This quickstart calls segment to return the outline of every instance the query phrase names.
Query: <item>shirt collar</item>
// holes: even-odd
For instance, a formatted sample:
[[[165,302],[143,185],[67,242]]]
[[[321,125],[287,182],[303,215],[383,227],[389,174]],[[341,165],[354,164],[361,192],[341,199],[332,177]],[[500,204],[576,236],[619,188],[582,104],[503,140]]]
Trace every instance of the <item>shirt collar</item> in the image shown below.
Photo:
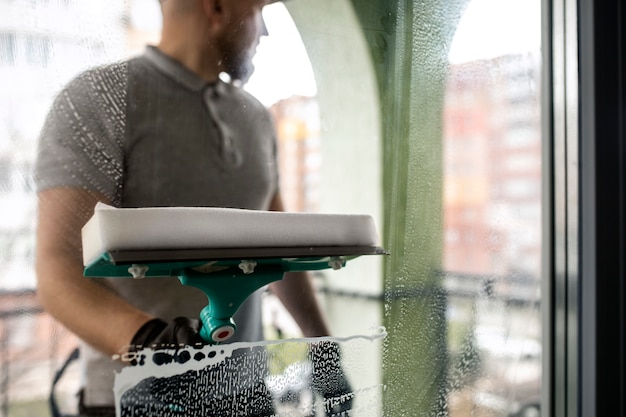
[[[215,83],[210,83],[203,79],[174,59],[164,53],[156,47],[148,45],[146,48],[144,55],[148,61],[149,61],[154,65],[162,72],[169,77],[189,90],[198,92]]]
[[[182,86],[193,92],[203,92],[205,106],[215,124],[219,141],[219,151],[221,155],[221,159],[226,166],[239,167],[243,160],[240,153],[233,144],[233,134],[230,128],[224,121],[220,115],[218,99],[225,93],[225,85],[222,81],[210,82],[206,81],[174,59],[165,54],[157,48],[153,46],[147,46],[145,52],[146,59],[154,65],[157,69]]]

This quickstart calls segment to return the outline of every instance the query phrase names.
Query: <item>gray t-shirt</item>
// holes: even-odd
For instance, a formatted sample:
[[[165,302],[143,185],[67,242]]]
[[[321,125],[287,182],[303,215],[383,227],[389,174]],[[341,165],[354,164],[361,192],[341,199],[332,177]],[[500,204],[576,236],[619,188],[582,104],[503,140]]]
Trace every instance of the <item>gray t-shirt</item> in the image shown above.
[[[148,47],[143,55],[124,62],[100,67],[84,72],[67,85],[56,98],[42,131],[35,175],[38,190],[59,187],[77,187],[105,194],[117,207],[206,206],[257,209],[267,209],[278,186],[275,134],[270,115],[261,103],[239,88],[222,82],[208,83],[154,47]],[[166,320],[179,316],[197,317],[207,302],[206,296],[197,289],[183,286],[176,278],[140,280],[107,277],[101,281],[139,308]],[[113,405],[113,368],[121,366],[88,346],[82,346],[86,374],[85,403],[92,405]],[[235,317],[238,328],[233,341],[262,341],[260,293],[256,292],[242,306]]]

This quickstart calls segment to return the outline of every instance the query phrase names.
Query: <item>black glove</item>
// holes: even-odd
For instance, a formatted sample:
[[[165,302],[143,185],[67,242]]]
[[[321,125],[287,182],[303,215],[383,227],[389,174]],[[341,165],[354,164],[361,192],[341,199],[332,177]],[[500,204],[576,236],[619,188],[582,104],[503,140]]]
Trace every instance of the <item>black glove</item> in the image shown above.
[[[341,353],[338,344],[333,342],[323,341],[312,345],[309,351],[311,363],[313,368],[311,378],[311,386],[314,392],[315,392],[324,398],[324,410],[327,417],[349,416],[347,412],[351,410],[354,394],[350,385],[341,366]]]
[[[200,347],[207,344],[199,334],[201,324],[198,319],[183,317],[177,317],[169,323],[159,318],[152,319],[143,325],[132,338],[130,349],[132,351],[137,351],[145,347],[156,349],[174,349],[186,346],[195,346]]]

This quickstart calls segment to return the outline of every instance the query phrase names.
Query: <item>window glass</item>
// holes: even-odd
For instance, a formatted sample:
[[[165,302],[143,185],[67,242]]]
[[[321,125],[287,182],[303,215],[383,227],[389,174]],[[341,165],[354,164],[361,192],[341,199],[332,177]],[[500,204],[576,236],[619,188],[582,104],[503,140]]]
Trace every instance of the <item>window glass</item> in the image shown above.
[[[450,50],[445,93],[443,134],[444,180],[443,221],[446,238],[443,248],[443,284],[447,291],[447,328],[450,381],[454,386],[448,399],[450,415],[509,416],[538,416],[540,403],[541,359],[540,275],[541,243],[541,142],[540,99],[539,2],[471,0],[461,18]],[[455,233],[469,238],[452,239]],[[468,113],[476,123],[466,122]],[[474,215],[466,216],[470,208]]]
[[[412,2],[349,0],[304,0],[268,5],[263,15],[270,35],[262,40],[254,62],[256,71],[244,87],[269,109],[276,128],[281,190],[288,211],[364,214],[372,216],[388,255],[358,258],[342,269],[316,272],[313,281],[333,334],[341,338],[346,372],[362,394],[356,404],[364,415],[538,416],[541,373],[540,304],[541,205],[539,0],[471,0]],[[0,11],[0,76],[11,83],[0,83],[0,374],[0,415],[48,414],[47,397],[53,375],[77,344],[76,338],[44,312],[35,295],[34,252],[37,208],[32,174],[39,134],[54,97],[67,82],[85,69],[142,53],[145,44],[158,42],[162,22],[157,0],[4,2]],[[263,293],[264,329],[269,340],[301,337],[301,332],[273,295]],[[273,382],[287,377],[289,369],[306,374],[307,367],[288,367],[300,359],[308,341],[273,344],[266,357]],[[63,410],[75,408],[80,370],[70,367],[57,388],[57,397]],[[309,391],[296,391],[303,404],[310,404]],[[140,377],[158,372],[147,366]]]
[[[34,259],[35,255],[36,201],[32,173],[40,130],[53,99],[62,85],[86,67],[117,59],[125,54],[121,47],[123,37],[123,2],[112,2],[101,8],[98,2],[64,1],[1,2],[0,7],[0,75],[5,82],[0,83],[0,248],[0,374],[0,415],[49,415],[47,401],[54,374],[77,343],[74,336],[43,312],[35,293]],[[79,370],[73,366],[67,373],[58,390],[59,403],[65,409],[75,405]]]

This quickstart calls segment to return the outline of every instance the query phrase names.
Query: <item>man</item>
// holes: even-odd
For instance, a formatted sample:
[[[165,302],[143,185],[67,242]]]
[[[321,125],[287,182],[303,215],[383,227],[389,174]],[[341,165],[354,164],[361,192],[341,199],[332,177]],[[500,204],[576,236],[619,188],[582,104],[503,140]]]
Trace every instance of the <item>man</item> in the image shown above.
[[[254,209],[283,210],[278,185],[273,127],[268,114],[261,104],[237,87],[220,81],[220,74],[227,73],[232,79],[247,80],[253,69],[251,61],[261,36],[267,35],[261,12],[268,0],[160,0],[163,16],[162,38],[157,47],[148,47],[142,56],[123,62],[89,70],[76,78],[58,95],[42,132],[36,175],[39,204],[36,266],[39,298],[45,310],[82,339],[81,354],[86,376],[81,397],[81,415],[105,415],[112,413],[114,370],[125,365],[111,360],[112,355],[125,354],[131,345],[179,342],[190,344],[200,341],[196,319],[207,298],[198,290],[182,286],[176,278],[152,280],[88,279],[82,276],[81,231],[98,201],[120,207],[173,206],[215,206]],[[269,286],[296,320],[305,336],[323,336],[329,333],[306,274],[291,274]],[[238,340],[255,341],[262,340],[259,293],[253,294],[236,315]]]

